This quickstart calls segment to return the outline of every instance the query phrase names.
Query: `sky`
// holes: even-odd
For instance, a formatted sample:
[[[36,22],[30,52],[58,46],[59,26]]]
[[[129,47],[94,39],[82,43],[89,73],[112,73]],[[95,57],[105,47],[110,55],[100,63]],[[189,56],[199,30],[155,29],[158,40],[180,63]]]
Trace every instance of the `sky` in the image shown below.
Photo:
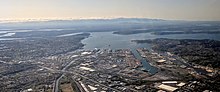
[[[220,21],[220,0],[0,0],[0,20],[21,19],[74,19],[107,18],[117,18],[121,17],[130,18],[149,18],[158,19],[179,20],[198,20],[205,21],[203,20],[214,21]]]

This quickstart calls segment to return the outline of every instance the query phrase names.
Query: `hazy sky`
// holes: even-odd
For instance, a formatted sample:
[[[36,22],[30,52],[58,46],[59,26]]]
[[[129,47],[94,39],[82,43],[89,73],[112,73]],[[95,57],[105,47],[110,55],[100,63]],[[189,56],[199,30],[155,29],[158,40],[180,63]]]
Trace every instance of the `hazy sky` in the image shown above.
[[[45,19],[54,19],[58,18],[61,19],[72,18],[76,19],[81,18],[110,18],[125,17],[158,18],[162,19],[166,19],[197,20],[220,20],[220,0],[0,0],[0,19],[34,19],[38,18]]]

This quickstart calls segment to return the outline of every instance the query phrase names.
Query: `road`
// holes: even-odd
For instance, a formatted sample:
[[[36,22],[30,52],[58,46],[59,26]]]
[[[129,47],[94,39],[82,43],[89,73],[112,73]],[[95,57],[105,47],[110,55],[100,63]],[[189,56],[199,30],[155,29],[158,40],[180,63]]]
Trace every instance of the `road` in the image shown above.
[[[122,92],[120,90],[112,88],[103,84],[99,83],[98,81],[92,80],[92,79],[82,75],[80,73],[67,71],[65,70],[76,60],[72,61],[66,66],[61,70],[56,70],[49,68],[41,66],[38,67],[41,67],[50,71],[55,72],[61,73],[62,75],[58,78],[57,79],[54,84],[53,92],[59,92],[59,83],[60,79],[64,76],[65,73],[69,73],[72,74],[77,75],[94,83],[99,84],[99,85],[107,88],[117,92]]]
[[[60,76],[60,77],[56,79],[54,85],[53,92],[59,92],[59,84],[60,78],[61,80],[63,76],[64,78],[64,72],[59,72],[63,74]],[[74,63],[76,59],[72,61],[64,67],[61,71],[65,71],[68,67],[69,68],[70,65],[71,67],[72,63]],[[48,68],[44,68],[50,70],[51,71],[52,70],[53,72],[53,69]],[[58,69],[58,71],[59,71],[59,70]]]
[[[122,92],[121,91],[110,87],[100,83],[98,81],[92,80],[92,79],[87,77],[75,72],[72,72],[66,71],[66,73],[69,73],[77,75],[81,77],[90,81],[99,85],[107,88],[118,92]]]

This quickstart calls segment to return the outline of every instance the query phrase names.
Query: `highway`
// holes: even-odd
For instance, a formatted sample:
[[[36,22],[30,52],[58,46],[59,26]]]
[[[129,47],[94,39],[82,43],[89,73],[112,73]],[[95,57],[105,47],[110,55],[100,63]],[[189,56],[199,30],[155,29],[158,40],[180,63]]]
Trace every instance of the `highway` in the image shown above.
[[[99,83],[98,81],[92,80],[92,79],[82,75],[76,72],[74,72],[66,71],[66,69],[76,60],[72,61],[65,67],[61,70],[55,70],[47,67],[39,66],[40,67],[41,67],[48,70],[53,72],[57,72],[63,74],[58,78],[56,79],[58,80],[55,80],[53,91],[54,92],[59,92],[59,83],[60,79],[64,76],[65,73],[69,73],[72,74],[77,75],[94,83],[99,84],[99,85],[107,88],[117,92],[122,92],[120,90],[112,88],[103,84]]]
[[[59,92],[59,84],[60,78],[61,80],[63,76],[64,78],[64,74],[65,73],[61,72],[63,74],[57,79],[56,80],[54,84],[53,92]],[[73,64],[71,63],[74,63],[76,59],[72,61],[64,67],[61,71],[64,71],[71,65]],[[48,69],[47,67],[46,69]],[[51,70],[50,68],[49,70]]]

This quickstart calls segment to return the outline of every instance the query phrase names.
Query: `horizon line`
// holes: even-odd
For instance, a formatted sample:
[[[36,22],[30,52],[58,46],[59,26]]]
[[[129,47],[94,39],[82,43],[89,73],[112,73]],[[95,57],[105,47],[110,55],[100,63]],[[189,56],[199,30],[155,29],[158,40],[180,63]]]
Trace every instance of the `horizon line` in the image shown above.
[[[6,19],[0,18],[0,23],[9,23],[24,22],[34,22],[43,21],[41,22],[46,21],[44,22],[49,21],[53,21],[58,20],[56,21],[60,20],[63,21],[67,20],[65,21],[70,20],[100,20],[104,19],[104,20],[119,19],[145,19],[160,20],[175,21],[208,21],[206,22],[210,21],[214,21],[212,22],[219,21],[220,21],[220,20],[192,20],[176,19],[169,19],[155,18],[139,17],[91,17],[89,18],[14,18],[16,19],[8,18]]]

